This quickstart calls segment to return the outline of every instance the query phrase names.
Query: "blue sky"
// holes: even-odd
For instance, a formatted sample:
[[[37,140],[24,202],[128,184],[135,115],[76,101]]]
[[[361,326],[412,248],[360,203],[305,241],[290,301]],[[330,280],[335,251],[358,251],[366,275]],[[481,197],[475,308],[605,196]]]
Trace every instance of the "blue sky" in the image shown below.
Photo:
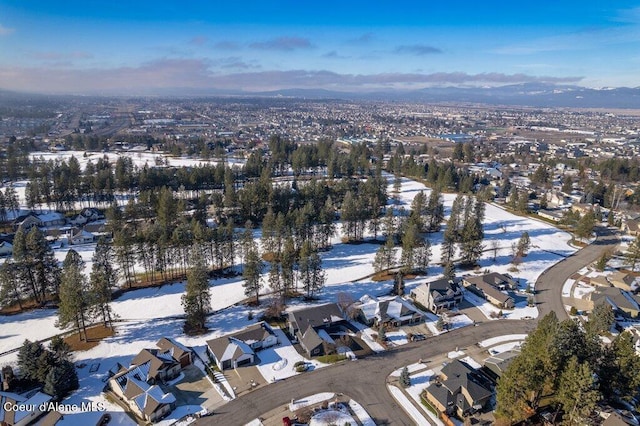
[[[319,1],[160,1],[68,0],[62,1],[0,0],[0,87],[5,89],[68,93],[146,93],[165,88],[214,89],[257,91],[296,87],[357,91],[388,89],[411,89],[433,86],[491,86],[529,82],[543,82],[593,87],[614,86],[640,87],[640,1],[542,0],[536,2],[512,1]]]

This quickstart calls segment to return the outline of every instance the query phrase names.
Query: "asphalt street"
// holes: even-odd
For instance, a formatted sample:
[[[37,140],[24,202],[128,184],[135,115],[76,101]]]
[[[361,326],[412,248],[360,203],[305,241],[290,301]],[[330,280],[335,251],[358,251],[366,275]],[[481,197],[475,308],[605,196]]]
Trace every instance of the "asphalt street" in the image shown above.
[[[498,335],[528,333],[536,327],[536,320],[505,320],[501,321],[487,321],[474,327],[465,327],[437,336],[354,361],[348,361],[333,366],[302,374],[259,388],[220,407],[213,416],[200,419],[197,425],[242,425],[281,405],[287,404],[293,399],[323,392],[342,393],[360,402],[378,425],[413,425],[414,423],[390,395],[386,386],[387,376],[396,369],[416,362],[420,359],[427,360],[456,349],[474,345],[478,342]],[[541,317],[554,310],[560,320],[568,318],[563,306],[561,295],[564,282],[577,271],[600,257],[605,251],[614,247],[619,240],[614,232],[605,228],[599,228],[594,242],[550,268],[536,282],[536,301]]]

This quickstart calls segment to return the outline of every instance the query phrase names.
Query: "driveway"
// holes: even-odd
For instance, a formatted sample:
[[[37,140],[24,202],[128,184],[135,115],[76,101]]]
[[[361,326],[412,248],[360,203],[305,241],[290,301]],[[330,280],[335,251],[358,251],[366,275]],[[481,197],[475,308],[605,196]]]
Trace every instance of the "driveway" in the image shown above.
[[[175,396],[177,405],[199,405],[206,408],[218,407],[224,403],[223,399],[208,379],[200,369],[192,365],[181,370],[185,378],[178,383],[167,387]]]

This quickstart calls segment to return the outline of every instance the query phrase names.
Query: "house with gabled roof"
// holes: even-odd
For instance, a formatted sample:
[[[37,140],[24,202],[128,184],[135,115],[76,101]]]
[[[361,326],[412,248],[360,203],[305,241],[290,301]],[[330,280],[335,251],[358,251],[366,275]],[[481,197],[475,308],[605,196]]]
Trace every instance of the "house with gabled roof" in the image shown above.
[[[430,282],[423,283],[411,290],[410,297],[416,302],[435,313],[455,308],[460,303],[463,298],[463,293],[458,283],[453,280],[445,278]]]
[[[288,313],[288,327],[291,335],[296,337],[309,356],[320,356],[327,352],[334,344],[325,337],[326,333],[319,333],[323,330],[326,331],[330,329],[348,323],[337,303],[328,304],[310,307],[304,309],[293,311]]]
[[[608,281],[615,287],[627,291],[632,291],[635,285],[635,281],[637,279],[633,276],[624,272],[619,271],[615,271],[607,277]]]
[[[493,272],[479,276],[465,276],[462,280],[463,286],[467,289],[489,301],[491,303],[500,308],[512,309],[515,305],[514,299],[505,292],[509,290],[515,290],[518,284],[509,276]]]
[[[140,418],[146,421],[155,422],[166,416],[175,408],[176,402],[175,396],[171,392],[165,393],[157,384],[151,384],[149,379],[151,376],[151,360],[139,365],[134,365],[129,368],[114,375],[109,381],[109,386],[113,393],[127,404],[133,413]]]
[[[25,426],[32,423],[46,412],[42,410],[41,405],[48,403],[52,400],[52,396],[41,392],[30,393],[23,395],[10,392],[0,391],[0,424],[11,426]],[[18,409],[6,409],[6,407],[15,407]]]
[[[462,418],[467,415],[482,410],[486,406],[493,394],[493,392],[487,380],[477,371],[464,362],[459,360],[454,360],[442,368],[440,380],[432,384],[426,388],[426,398],[436,409],[443,413],[449,414],[456,414]]]
[[[380,299],[366,295],[354,306],[358,311],[358,319],[362,322],[370,326],[378,326],[382,325],[394,327],[409,324],[419,323],[424,319],[424,315],[419,311],[409,302],[398,296],[391,298]]]
[[[264,322],[260,322],[230,335],[225,336],[207,341],[207,351],[210,357],[216,364],[220,370],[224,370],[254,364],[256,360],[256,352],[262,349],[278,344],[278,337],[268,323]]]
[[[588,299],[592,309],[596,306],[602,303],[607,303],[616,311],[620,314],[627,317],[635,318],[640,315],[640,308],[639,301],[636,297],[625,291],[615,287],[600,287],[596,291],[589,294]]]
[[[155,345],[163,352],[171,356],[173,360],[178,362],[182,368],[192,364],[193,360],[192,355],[193,355],[192,350],[188,348],[182,344],[171,338],[163,337]]]
[[[164,352],[158,349],[143,349],[135,356],[131,363],[133,365],[139,365],[148,364],[148,376],[145,380],[155,383],[169,381],[177,377],[180,373],[182,367],[168,352]]]

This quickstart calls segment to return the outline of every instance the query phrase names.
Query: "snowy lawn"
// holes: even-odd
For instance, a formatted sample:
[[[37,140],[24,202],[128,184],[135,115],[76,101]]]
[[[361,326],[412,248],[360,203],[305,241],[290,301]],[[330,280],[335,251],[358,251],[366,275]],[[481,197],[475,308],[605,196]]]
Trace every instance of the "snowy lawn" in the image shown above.
[[[480,347],[485,348],[491,347],[501,343],[515,341],[520,341],[524,340],[527,336],[526,334],[510,334],[506,335],[498,336],[481,341],[479,344]]]
[[[459,314],[459,315],[452,316],[448,318],[449,330],[452,330],[458,328],[472,325],[474,322],[467,316],[463,314]]]
[[[373,420],[361,404],[354,400],[349,400],[349,407],[354,414],[362,425],[363,426],[376,426]]]
[[[305,407],[316,404],[333,399],[335,395],[334,393],[326,392],[308,396],[300,399],[296,399],[291,403],[289,405],[289,411],[294,412]]]
[[[402,330],[386,332],[387,341],[390,345],[395,346],[399,346],[403,345],[408,344],[408,337],[406,333]]]
[[[424,417],[422,412],[417,409],[413,404],[405,395],[402,390],[396,387],[397,386],[387,385],[389,391],[393,397],[397,402],[405,411],[412,419],[417,425],[427,425],[432,423]],[[427,413],[432,421],[437,421],[433,415],[427,411]],[[445,425],[442,423],[436,423],[438,424]]]
[[[497,345],[492,347],[487,351],[491,354],[494,355],[512,350],[521,348],[523,341],[518,341],[516,342],[504,343],[500,345]]]
[[[281,344],[259,351],[257,355],[261,362],[256,366],[264,378],[266,382],[271,382],[287,378],[302,373],[297,373],[294,366],[296,362],[301,361],[305,362],[312,369],[323,367],[327,365],[316,361],[310,361],[301,356],[295,349],[282,330],[278,329],[273,330]]]

